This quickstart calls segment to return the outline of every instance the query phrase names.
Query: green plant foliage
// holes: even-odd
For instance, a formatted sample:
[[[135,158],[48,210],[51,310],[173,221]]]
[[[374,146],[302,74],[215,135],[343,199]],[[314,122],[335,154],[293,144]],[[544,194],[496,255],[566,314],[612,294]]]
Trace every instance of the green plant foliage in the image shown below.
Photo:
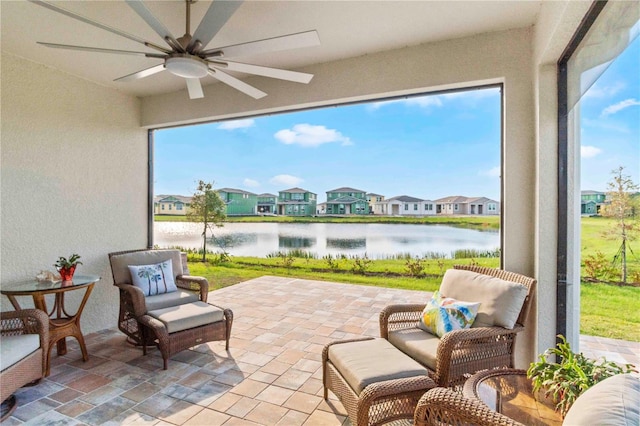
[[[419,277],[424,276],[425,268],[425,260],[420,258],[408,258],[405,262],[405,268],[409,276],[415,277]]]
[[[616,273],[611,263],[611,261],[606,258],[605,254],[598,250],[595,253],[585,256],[583,261],[584,265],[584,269],[586,277],[592,280],[606,282]]]
[[[353,263],[351,267],[352,272],[356,274],[365,275],[365,274],[371,265],[372,261],[368,258],[366,252],[363,257],[355,256],[352,258]]]
[[[598,361],[587,358],[581,353],[575,354],[571,349],[570,345],[562,335],[557,335],[560,341],[555,348],[549,349],[539,356],[539,361],[532,363],[527,371],[527,377],[532,380],[534,394],[541,389],[547,397],[551,397],[557,402],[556,409],[560,411],[563,418],[571,406],[582,393],[597,383],[613,375],[627,373],[636,371],[630,363],[622,366],[605,359]],[[553,362],[546,359],[554,354],[559,362]]]
[[[64,257],[60,256],[53,266],[55,266],[57,270],[64,269],[69,269],[75,265],[81,264],[83,263],[77,259],[81,259],[81,256],[77,254],[72,254],[68,259]]]

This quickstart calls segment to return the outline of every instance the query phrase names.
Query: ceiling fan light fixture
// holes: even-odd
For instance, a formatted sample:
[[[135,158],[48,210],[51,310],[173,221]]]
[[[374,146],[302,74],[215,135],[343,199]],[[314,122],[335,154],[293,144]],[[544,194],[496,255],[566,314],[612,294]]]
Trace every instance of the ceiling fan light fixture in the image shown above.
[[[208,64],[199,58],[192,55],[185,55],[183,56],[173,56],[166,59],[165,64],[166,69],[174,75],[186,78],[202,78],[208,74]]]

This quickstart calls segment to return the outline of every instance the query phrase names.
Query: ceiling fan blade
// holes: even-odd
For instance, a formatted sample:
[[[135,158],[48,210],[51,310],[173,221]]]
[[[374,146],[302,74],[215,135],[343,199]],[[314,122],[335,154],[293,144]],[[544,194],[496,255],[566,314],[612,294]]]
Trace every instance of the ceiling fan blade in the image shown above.
[[[164,52],[165,53],[171,53],[171,51],[155,44],[147,41],[136,36],[113,27],[95,21],[71,11],[41,0],[28,0],[31,2],[80,21],[99,28],[140,43],[144,45]]]
[[[205,15],[194,33],[191,41],[187,49],[188,50],[192,49],[197,41],[200,41],[203,48],[207,45],[224,25],[242,3],[242,1],[230,1],[214,0],[211,4]]]
[[[95,47],[81,46],[60,44],[43,42],[35,42],[38,44],[51,48],[58,48],[63,49],[96,52],[104,53],[123,54],[151,57],[154,58],[163,58],[166,56],[162,54],[158,54],[143,52],[133,51],[129,51],[113,49],[97,48]]]
[[[171,33],[150,11],[141,0],[124,0],[148,25],[166,42],[171,46],[184,53],[184,49]]]
[[[301,83],[309,83],[313,77],[313,74],[304,73],[274,68],[228,61],[208,61],[212,66],[217,67],[221,66],[225,69],[231,71],[236,71],[256,75]]]
[[[208,50],[203,52],[204,56],[213,56],[217,54],[221,51],[224,57],[230,57],[245,56],[260,53],[265,53],[307,47],[311,47],[320,45],[320,40],[317,31],[313,30],[304,32],[282,36],[256,41]]]
[[[219,70],[209,69],[209,74],[216,79],[254,98],[255,99],[259,99],[267,95],[267,94],[254,87],[249,85],[234,77]]]
[[[115,81],[119,81],[126,82],[135,80],[139,79],[155,74],[164,70],[164,64],[160,64],[155,66],[121,77],[114,80]]]
[[[204,97],[203,90],[199,78],[185,78],[187,85],[190,100],[191,99],[196,99]]]

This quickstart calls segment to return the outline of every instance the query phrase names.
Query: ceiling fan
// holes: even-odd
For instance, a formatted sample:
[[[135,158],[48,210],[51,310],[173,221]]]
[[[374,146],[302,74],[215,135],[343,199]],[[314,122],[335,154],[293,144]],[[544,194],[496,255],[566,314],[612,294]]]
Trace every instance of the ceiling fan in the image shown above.
[[[41,42],[37,43],[47,47],[96,52],[134,55],[163,60],[162,63],[116,79],[123,82],[130,81],[146,77],[165,70],[177,76],[185,78],[190,99],[195,99],[204,97],[200,79],[208,75],[256,99],[264,97],[266,93],[223,71],[233,71],[307,84],[312,79],[313,74],[304,73],[231,61],[226,58],[262,53],[316,46],[321,43],[315,30],[281,36],[223,47],[207,48],[209,43],[242,3],[241,1],[214,0],[211,4],[194,33],[190,34],[190,6],[198,0],[185,0],[186,10],[186,30],[182,37],[175,38],[170,32],[150,11],[141,0],[124,0],[165,42],[169,48],[155,44],[113,27],[98,22],[48,2],[40,0],[28,0],[34,3],[75,19],[140,43],[158,52],[153,53]]]

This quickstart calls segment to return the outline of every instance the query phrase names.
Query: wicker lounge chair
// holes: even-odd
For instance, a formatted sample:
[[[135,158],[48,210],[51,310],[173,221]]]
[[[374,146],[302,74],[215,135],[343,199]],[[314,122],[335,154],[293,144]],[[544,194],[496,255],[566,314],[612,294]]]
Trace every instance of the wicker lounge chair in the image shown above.
[[[165,371],[168,365],[168,358],[179,352],[202,343],[212,341],[225,340],[228,350],[233,317],[232,311],[207,303],[208,293],[208,282],[205,278],[187,275],[183,265],[181,253],[177,250],[132,250],[109,254],[114,283],[120,290],[120,309],[118,327],[124,333],[136,344],[142,346],[145,356],[147,347],[156,345],[162,353]],[[141,289],[133,285],[129,266],[156,264],[171,259],[177,291],[156,295],[146,296]]]
[[[427,303],[415,304],[391,305],[384,308],[380,315],[380,330],[381,336],[428,368],[431,376],[438,386],[447,387],[455,387],[463,385],[466,378],[480,370],[514,366],[514,351],[516,334],[524,330],[524,325],[529,309],[536,280],[522,275],[493,268],[456,265],[454,269],[467,271],[526,286],[526,295],[514,327],[510,329],[498,326],[480,327],[473,326],[468,329],[452,331],[439,338],[417,328],[421,315]],[[462,295],[466,295],[462,284],[456,291]],[[458,299],[474,302],[463,297]],[[456,296],[446,294],[450,297]]]
[[[0,365],[0,399],[2,403],[2,413],[0,421],[11,415],[16,406],[16,399],[12,394],[21,387],[25,385],[40,379],[44,376],[44,366],[49,337],[49,318],[45,312],[35,309],[25,309],[19,311],[1,312],[0,317],[0,331],[2,338]]]

